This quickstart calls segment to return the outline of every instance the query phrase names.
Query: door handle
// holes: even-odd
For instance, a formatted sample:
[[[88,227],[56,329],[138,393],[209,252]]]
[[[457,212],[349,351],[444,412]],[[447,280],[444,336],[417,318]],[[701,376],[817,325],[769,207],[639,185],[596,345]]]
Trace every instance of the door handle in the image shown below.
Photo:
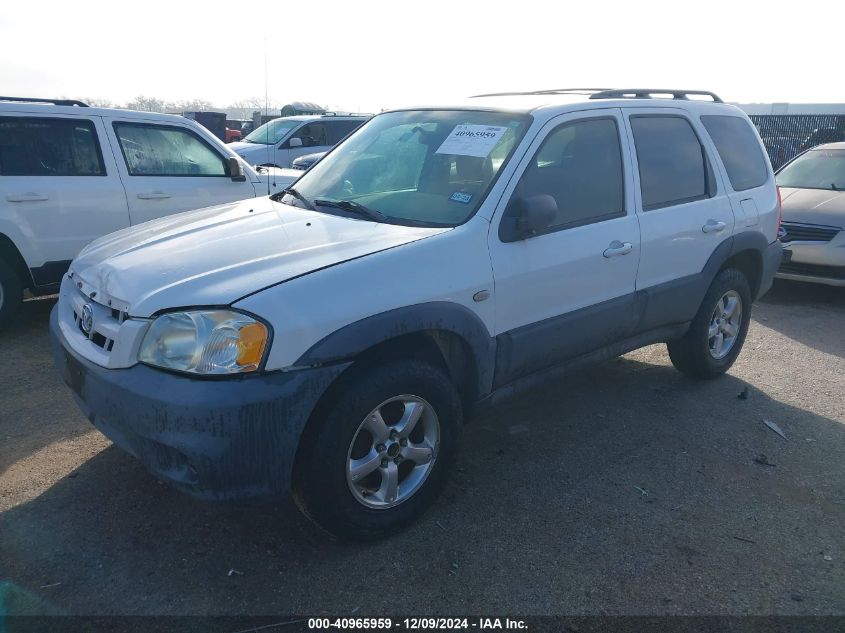
[[[725,222],[709,219],[702,227],[702,231],[705,233],[715,233],[724,230],[726,226]]]
[[[603,256],[606,258],[610,258],[616,256],[626,255],[632,252],[633,248],[632,243],[627,242],[623,243],[617,240],[611,242],[608,248],[603,251]]]
[[[160,191],[154,191],[152,192],[145,192],[137,194],[137,198],[145,200],[162,199],[167,199],[171,197],[170,194],[165,193]]]
[[[10,202],[24,202],[45,201],[49,200],[49,196],[42,194],[29,192],[24,194],[10,195],[6,195],[6,200]]]

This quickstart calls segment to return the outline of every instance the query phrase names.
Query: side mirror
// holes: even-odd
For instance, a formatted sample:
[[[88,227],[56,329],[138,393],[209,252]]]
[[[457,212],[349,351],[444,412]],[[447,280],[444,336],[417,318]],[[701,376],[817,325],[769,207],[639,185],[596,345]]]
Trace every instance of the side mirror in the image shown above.
[[[500,239],[504,242],[513,242],[529,238],[539,234],[552,225],[558,213],[558,207],[555,198],[546,194],[541,194],[522,198],[512,198],[507,207],[501,222],[499,232]]]
[[[298,148],[303,146],[303,143],[300,137],[292,137],[288,142],[288,147],[291,148]]]
[[[246,181],[246,177],[243,171],[242,165],[239,159],[235,157],[227,157],[228,172],[233,182],[242,182]]]

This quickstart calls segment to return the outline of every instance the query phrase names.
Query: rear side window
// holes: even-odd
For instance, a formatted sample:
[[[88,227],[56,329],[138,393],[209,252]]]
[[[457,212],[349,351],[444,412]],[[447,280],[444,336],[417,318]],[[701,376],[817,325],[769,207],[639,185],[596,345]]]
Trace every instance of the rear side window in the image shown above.
[[[0,176],[106,176],[101,152],[94,124],[91,120],[14,117],[0,117]]]
[[[701,117],[702,122],[714,143],[728,174],[732,186],[735,191],[741,191],[761,186],[768,180],[768,170],[757,137],[750,124],[740,117],[720,115],[707,115]]]
[[[183,128],[149,124],[123,123],[114,123],[114,127],[130,176],[172,176],[191,177],[226,176],[228,171],[222,156],[190,131]]]
[[[646,211],[711,197],[715,191],[713,173],[703,147],[689,121],[682,117],[674,115],[638,115],[630,117],[639,167],[643,209]]]
[[[327,123],[328,127],[328,145],[334,145],[338,143],[344,138],[364,123],[363,121],[347,120],[339,120],[337,121],[332,121]]]
[[[522,176],[514,193],[522,198],[540,195],[550,195],[555,199],[558,208],[557,217],[552,224],[552,230],[570,228],[625,215],[622,159],[618,128],[614,119],[600,118],[566,123],[553,130],[546,138]]]

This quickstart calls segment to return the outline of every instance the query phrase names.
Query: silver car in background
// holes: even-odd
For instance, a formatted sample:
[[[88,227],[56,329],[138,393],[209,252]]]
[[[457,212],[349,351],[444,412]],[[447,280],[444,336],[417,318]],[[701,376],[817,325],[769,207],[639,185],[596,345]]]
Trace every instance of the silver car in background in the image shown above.
[[[777,172],[776,180],[782,195],[782,221],[779,237],[784,246],[784,260],[776,277],[845,287],[845,142],[820,145],[796,157]]]

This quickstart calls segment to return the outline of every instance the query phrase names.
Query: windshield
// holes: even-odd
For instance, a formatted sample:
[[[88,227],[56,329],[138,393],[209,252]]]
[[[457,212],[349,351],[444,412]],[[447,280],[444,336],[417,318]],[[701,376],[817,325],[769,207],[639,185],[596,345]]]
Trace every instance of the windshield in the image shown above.
[[[330,211],[320,205],[320,201],[351,202],[384,216],[384,221],[427,226],[454,226],[464,222],[475,213],[500,170],[523,135],[531,120],[529,116],[503,112],[426,110],[392,112],[376,116],[304,174],[294,185],[298,194],[310,201],[320,210]],[[292,196],[286,196],[285,202],[295,203]]]
[[[845,190],[845,150],[838,149],[812,150],[800,156],[783,168],[777,175],[776,179],[779,186],[784,187]]]
[[[257,128],[242,140],[253,143],[269,145],[279,143],[287,134],[301,123],[302,121],[279,118],[271,121]]]

